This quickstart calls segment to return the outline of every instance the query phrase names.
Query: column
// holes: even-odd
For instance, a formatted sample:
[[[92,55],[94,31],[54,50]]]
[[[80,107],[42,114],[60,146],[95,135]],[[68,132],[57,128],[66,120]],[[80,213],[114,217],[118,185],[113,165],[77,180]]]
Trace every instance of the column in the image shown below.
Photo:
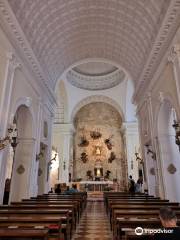
[[[59,182],[69,183],[69,174],[71,166],[70,165],[72,162],[72,145],[73,129],[73,125],[71,124],[55,124],[54,127],[54,135],[53,144],[57,146],[58,150],[59,158]]]
[[[152,104],[152,97],[150,91],[147,98],[148,113],[149,117],[150,135],[151,142],[149,144],[152,151],[154,152],[155,156],[152,160],[153,160],[153,164],[155,169],[155,183],[156,181],[155,188],[156,186],[155,192],[157,197],[162,196],[164,196],[164,183],[163,179],[161,162],[157,141],[157,133],[154,132],[155,127],[154,126],[154,118]],[[160,96],[160,101],[163,101],[163,96]]]
[[[31,197],[31,185],[33,181],[31,174],[31,170],[33,159],[33,151],[35,144],[35,139],[33,138],[18,138],[18,142],[19,142],[16,148],[14,160],[13,165],[10,194],[10,201],[19,201],[23,198],[27,198]]]

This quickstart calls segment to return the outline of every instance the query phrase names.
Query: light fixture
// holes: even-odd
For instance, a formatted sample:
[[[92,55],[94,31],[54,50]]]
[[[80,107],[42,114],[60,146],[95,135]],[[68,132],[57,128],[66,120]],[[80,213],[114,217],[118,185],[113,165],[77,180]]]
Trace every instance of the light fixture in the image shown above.
[[[51,166],[54,160],[55,162],[56,160],[56,158],[58,154],[56,153],[55,152],[55,156],[50,160],[48,164],[50,165],[48,166]]]
[[[97,169],[97,176],[100,176],[101,175],[100,170],[101,169]]]
[[[176,112],[174,108],[172,108],[173,122],[172,126],[175,130],[175,142],[178,146],[179,148],[179,152],[180,150],[180,123],[177,119]]]
[[[145,145],[145,146],[147,149],[147,154],[151,154],[152,159],[156,160],[156,153],[154,152],[150,149],[150,145],[148,144]]]
[[[0,150],[4,149],[8,144],[11,144],[12,147],[15,152],[15,149],[18,143],[17,140],[18,133],[17,135],[17,129],[15,124],[14,124],[10,126],[7,131],[8,131],[8,133],[6,137],[4,139],[0,139]]]
[[[141,164],[143,163],[143,159],[139,157],[139,153],[137,152],[135,152],[136,160],[137,161]]]

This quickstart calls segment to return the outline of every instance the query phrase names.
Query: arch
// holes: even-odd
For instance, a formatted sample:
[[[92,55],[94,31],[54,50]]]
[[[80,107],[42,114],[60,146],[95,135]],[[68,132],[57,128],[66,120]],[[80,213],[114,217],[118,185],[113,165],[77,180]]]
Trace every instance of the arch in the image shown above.
[[[16,102],[13,104],[12,109],[10,115],[10,120],[9,118],[10,123],[13,123],[14,117],[19,107],[20,108],[22,106],[26,106],[28,109],[32,117],[32,137],[34,138],[36,135],[36,131],[34,125],[35,127],[35,116],[32,104],[32,98],[28,97],[21,97],[19,98],[18,98]]]
[[[14,120],[15,118],[18,133],[17,140],[18,144],[14,150],[13,164],[12,171],[11,179],[10,196],[10,201],[18,201],[24,198],[30,197],[30,193],[31,185],[30,187],[31,177],[30,179],[31,174],[31,170],[33,162],[34,157],[35,140],[33,137],[34,133],[33,132],[33,116],[32,116],[30,108],[27,106],[30,106],[29,102],[23,102],[22,99],[18,99],[20,100],[15,104],[14,111],[16,108],[16,112],[14,114]],[[20,102],[24,104],[19,105]],[[18,192],[17,189],[17,185],[18,187]]]
[[[75,118],[77,112],[84,106],[90,103],[97,102],[103,102],[108,104],[114,107],[118,112],[121,116],[123,123],[125,120],[124,114],[121,108],[117,102],[110,98],[106,96],[100,95],[92,95],[94,96],[90,96],[85,98],[78,103],[74,108],[71,114],[71,122],[73,122],[74,116]]]
[[[159,95],[159,101],[157,105],[156,104],[155,112],[154,117],[155,115],[155,123],[158,123],[156,124],[154,125],[154,129],[153,129],[155,133],[158,133],[158,124],[159,115],[161,108],[162,107],[164,103],[169,102],[169,103],[172,107],[173,109],[174,107],[178,120],[179,118],[178,113],[178,111],[179,113],[178,108],[175,103],[176,101],[173,96],[169,93],[165,92],[167,93],[160,93],[162,94],[161,97]]]
[[[173,110],[174,108],[171,102],[168,98],[167,98],[163,100],[159,109],[158,120],[157,125],[158,135],[160,154],[160,158],[162,169],[161,168],[162,173],[166,198],[172,201],[180,201],[180,191],[178,187],[178,186],[180,179],[180,167],[179,154],[178,147],[175,142],[175,131],[173,127],[172,128],[173,120]],[[171,187],[174,186],[174,188]]]

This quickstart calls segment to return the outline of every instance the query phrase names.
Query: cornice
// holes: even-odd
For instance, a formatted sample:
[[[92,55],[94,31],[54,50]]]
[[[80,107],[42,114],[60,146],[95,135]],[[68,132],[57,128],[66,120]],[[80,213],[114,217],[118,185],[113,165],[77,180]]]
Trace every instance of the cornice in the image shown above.
[[[48,95],[51,99],[51,103],[52,102],[56,103],[56,99],[55,99],[53,91],[49,85],[48,84],[47,77],[45,77],[44,73],[41,68],[41,67],[36,58],[31,48],[16,19],[7,1],[5,0],[0,0],[0,12],[1,10],[0,19],[0,25],[7,36],[9,40],[23,62],[23,65],[34,75],[35,79],[37,79],[41,87],[46,91],[47,91]]]
[[[163,57],[164,53],[168,48],[180,24],[179,18],[180,8],[180,1],[178,0],[172,0],[169,7],[163,22],[154,44],[150,55],[138,82],[135,91],[133,98],[133,102],[135,103],[139,102],[140,98],[144,95],[144,92],[146,92],[147,87],[150,83],[152,79],[154,74],[159,66]]]

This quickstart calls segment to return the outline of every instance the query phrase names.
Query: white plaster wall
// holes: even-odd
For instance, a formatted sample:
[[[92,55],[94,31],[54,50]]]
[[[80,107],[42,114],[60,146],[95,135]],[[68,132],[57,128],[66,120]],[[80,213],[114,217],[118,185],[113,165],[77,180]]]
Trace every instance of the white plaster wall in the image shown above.
[[[138,161],[136,161],[135,151],[139,153],[139,157],[141,157],[140,149],[139,136],[138,126],[137,122],[126,122],[128,123],[123,123],[124,135],[124,137],[126,145],[127,164],[128,171],[128,175],[132,175],[133,179],[136,181],[138,180],[139,176],[139,168]],[[133,168],[130,167],[133,165]]]
[[[64,82],[66,87],[68,102],[68,119],[71,120],[71,116],[74,109],[76,105],[84,99],[90,96],[101,95],[108,97],[115,101],[120,107],[126,119],[126,121],[134,121],[135,117],[135,110],[131,102],[131,99],[133,88],[130,82],[130,80],[125,80],[121,83],[115,87],[105,90],[94,91],[90,91],[82,89],[77,88],[73,86],[65,79]],[[127,89],[128,86],[128,91]]]
[[[152,150],[154,151],[156,155],[157,161],[155,161],[156,182],[155,184],[157,189],[156,194],[163,198],[163,197],[167,198],[168,197],[165,191],[167,188],[172,189],[172,186],[165,180],[168,176],[164,169],[164,164],[170,153],[170,150],[166,149],[162,149],[161,145],[164,144],[164,140],[159,136],[158,131],[158,119],[160,107],[163,103],[166,100],[170,101],[173,108],[175,108],[178,116],[180,112],[180,107],[178,97],[178,89],[177,82],[175,78],[174,69],[175,65],[171,62],[170,63],[167,58],[165,62],[164,60],[164,65],[160,66],[157,72],[156,77],[152,79],[153,84],[150,82],[146,92],[141,93],[142,97],[140,102],[137,103],[138,107],[138,116],[140,120],[141,138],[141,143],[143,152],[143,156],[145,160],[145,165],[148,160],[146,157],[144,145],[148,143],[152,146]],[[148,176],[149,181],[155,181],[149,176]],[[149,183],[149,187],[151,188],[154,182]],[[173,185],[176,189],[178,188],[177,184]],[[172,197],[174,191],[172,190]],[[167,132],[169,130],[166,128]],[[149,173],[147,171],[147,176]],[[146,164],[149,165],[149,163]]]
[[[39,152],[39,146],[41,140],[46,142],[49,147],[48,154],[50,154],[51,136],[52,120],[53,106],[53,102],[52,98],[50,99],[45,87],[42,87],[42,83],[39,83],[39,79],[36,79],[34,75],[24,63],[21,59],[21,57],[11,45],[10,41],[6,37],[2,30],[0,28],[0,137],[5,137],[9,124],[12,122],[14,115],[18,107],[23,104],[28,106],[33,118],[33,136],[35,144],[32,150],[29,154],[31,154],[31,163],[29,163],[29,183],[28,196],[37,195],[37,176],[38,162],[36,162],[36,156]],[[0,201],[2,201],[4,188],[6,168],[7,167],[8,147],[0,152]],[[46,140],[42,139],[42,132],[43,132],[41,124],[45,119],[49,126],[49,135]],[[14,55],[15,57],[15,61],[20,64],[18,66],[14,65]],[[46,192],[49,188],[49,183],[46,183]],[[13,51],[13,59],[10,57]],[[8,65],[10,60],[12,61],[11,65]]]

